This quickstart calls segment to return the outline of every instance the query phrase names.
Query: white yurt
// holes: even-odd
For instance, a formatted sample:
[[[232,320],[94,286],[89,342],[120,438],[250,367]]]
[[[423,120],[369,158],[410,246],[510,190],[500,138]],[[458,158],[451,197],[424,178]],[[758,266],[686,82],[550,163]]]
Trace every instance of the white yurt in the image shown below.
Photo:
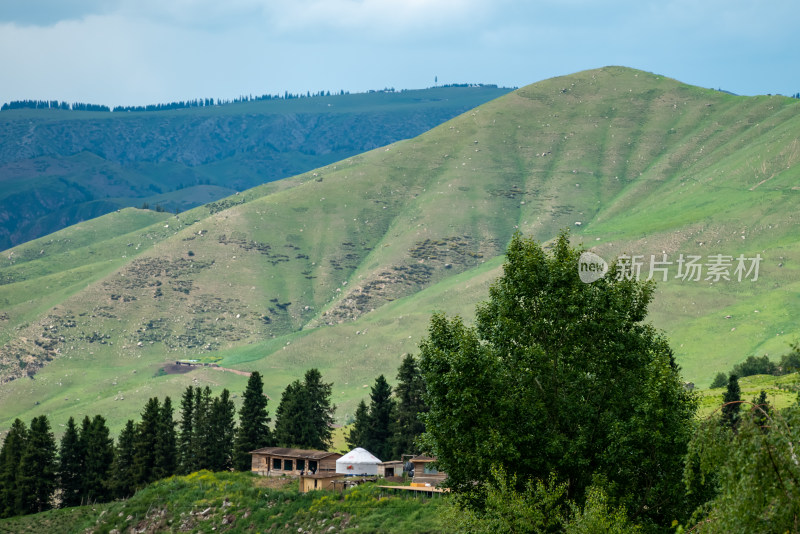
[[[358,447],[336,460],[336,474],[377,476],[378,470],[378,466],[382,461],[368,451],[362,448]]]

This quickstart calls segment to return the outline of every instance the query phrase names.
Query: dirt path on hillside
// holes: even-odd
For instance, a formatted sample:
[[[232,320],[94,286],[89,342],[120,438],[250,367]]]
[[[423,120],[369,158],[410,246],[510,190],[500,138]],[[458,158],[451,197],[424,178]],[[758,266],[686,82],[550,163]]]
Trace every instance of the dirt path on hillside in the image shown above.
[[[199,364],[183,363],[180,364],[176,363],[165,364],[163,368],[167,374],[184,374],[192,371],[196,369],[210,369],[225,372],[230,372],[241,376],[250,377],[251,372],[217,366]]]

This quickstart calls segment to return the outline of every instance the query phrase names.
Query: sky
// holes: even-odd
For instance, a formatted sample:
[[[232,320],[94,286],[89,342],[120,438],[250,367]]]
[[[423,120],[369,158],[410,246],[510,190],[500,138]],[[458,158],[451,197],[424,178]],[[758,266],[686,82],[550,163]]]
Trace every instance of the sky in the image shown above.
[[[346,90],[354,93],[383,88],[410,89],[450,83],[482,83],[518,87],[556,76],[609,65],[622,65],[660,74],[702,87],[724,89],[741,95],[800,93],[800,58],[796,35],[800,15],[795,0],[609,0],[19,0],[0,0],[0,102],[27,99],[57,100],[109,105],[141,105],[199,98],[233,99],[237,96]]]

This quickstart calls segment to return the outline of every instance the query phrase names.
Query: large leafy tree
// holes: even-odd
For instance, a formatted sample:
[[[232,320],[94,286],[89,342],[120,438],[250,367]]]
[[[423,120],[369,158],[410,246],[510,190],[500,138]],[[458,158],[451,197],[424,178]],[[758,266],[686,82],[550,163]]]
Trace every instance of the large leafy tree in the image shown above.
[[[583,283],[578,276],[580,251],[570,246],[567,232],[559,235],[550,254],[535,242],[515,234],[508,248],[504,274],[491,287],[489,300],[478,307],[475,327],[467,327],[459,317],[432,316],[428,337],[422,342],[420,365],[427,385],[426,400],[431,410],[423,417],[427,428],[421,439],[429,452],[437,456],[440,469],[448,473],[449,484],[477,508],[485,503],[475,482],[485,480],[492,467],[500,467],[522,483],[530,479],[546,480],[553,471],[567,486],[567,497],[582,502],[589,486],[600,485],[614,505],[623,505],[635,518],[667,524],[686,508],[682,482],[683,458],[691,435],[695,401],[684,389],[669,346],[661,334],[644,321],[655,285],[626,277],[615,268],[595,283]]]
[[[268,425],[270,421],[267,409],[268,400],[263,391],[263,383],[260,373],[256,371],[250,375],[243,397],[242,405],[239,412],[239,425],[236,437],[234,467],[241,471],[249,471],[251,467],[251,457],[248,453],[253,450],[272,445],[272,435]]]

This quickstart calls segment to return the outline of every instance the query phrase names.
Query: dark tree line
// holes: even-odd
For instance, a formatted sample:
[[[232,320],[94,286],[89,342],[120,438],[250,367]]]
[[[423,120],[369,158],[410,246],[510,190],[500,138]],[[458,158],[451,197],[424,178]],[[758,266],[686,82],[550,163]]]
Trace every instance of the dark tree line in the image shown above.
[[[22,100],[20,101],[13,101],[3,104],[0,111],[19,109],[56,109],[68,111],[96,111],[107,112],[111,111],[108,106],[77,102],[71,104],[63,101],[31,100]]]
[[[398,382],[393,391],[382,374],[378,377],[371,389],[369,406],[362,400],[355,411],[354,422],[346,439],[347,446],[365,448],[382,460],[399,459],[405,454],[415,454],[421,452],[415,440],[424,432],[425,426],[420,416],[429,410],[424,400],[425,384],[417,362],[412,355],[407,354],[398,370],[397,378]]]
[[[261,375],[256,371],[250,375],[244,394],[237,428],[235,407],[227,389],[213,397],[210,388],[187,387],[180,400],[180,414],[177,420],[170,397],[148,399],[138,421],[128,420],[114,443],[103,416],[85,417],[79,426],[71,416],[60,442],[56,442],[47,415],[34,417],[29,427],[19,419],[15,420],[0,449],[0,518],[39,512],[57,506],[66,507],[127,497],[153,481],[177,474],[185,474],[202,469],[218,471],[235,469],[247,471],[251,465],[250,451],[276,443],[268,424],[270,420]],[[283,406],[283,412],[309,427],[320,425],[323,429],[306,441],[288,431],[288,422],[276,421],[283,433],[280,444],[310,447],[329,446],[334,406],[330,404],[330,384],[323,383],[318,370],[307,371],[304,383],[295,382],[286,389],[293,392],[297,383],[307,412],[289,410],[290,404]],[[285,399],[293,399],[293,395],[284,393]]]
[[[779,362],[773,362],[766,354],[760,357],[752,356],[748,356],[746,360],[734,366],[729,374],[721,372],[716,375],[710,387],[713,388],[725,387],[729,380],[729,376],[734,375],[739,378],[763,374],[775,375],[778,376],[793,373],[800,371],[800,343],[795,343],[790,345],[791,351],[781,356]]]
[[[50,100],[18,100],[5,103],[0,107],[0,111],[19,109],[56,109],[68,111],[139,112],[162,111],[216,106],[255,101],[286,100],[327,96],[331,96],[331,91],[326,91],[299,93],[291,93],[286,91],[282,94],[264,94],[259,96],[245,95],[231,99],[225,99],[203,98],[146,105],[142,106],[115,106],[113,109],[107,106],[80,102],[70,103],[64,101]],[[335,94],[343,95],[349,94],[349,92],[342,90]]]

